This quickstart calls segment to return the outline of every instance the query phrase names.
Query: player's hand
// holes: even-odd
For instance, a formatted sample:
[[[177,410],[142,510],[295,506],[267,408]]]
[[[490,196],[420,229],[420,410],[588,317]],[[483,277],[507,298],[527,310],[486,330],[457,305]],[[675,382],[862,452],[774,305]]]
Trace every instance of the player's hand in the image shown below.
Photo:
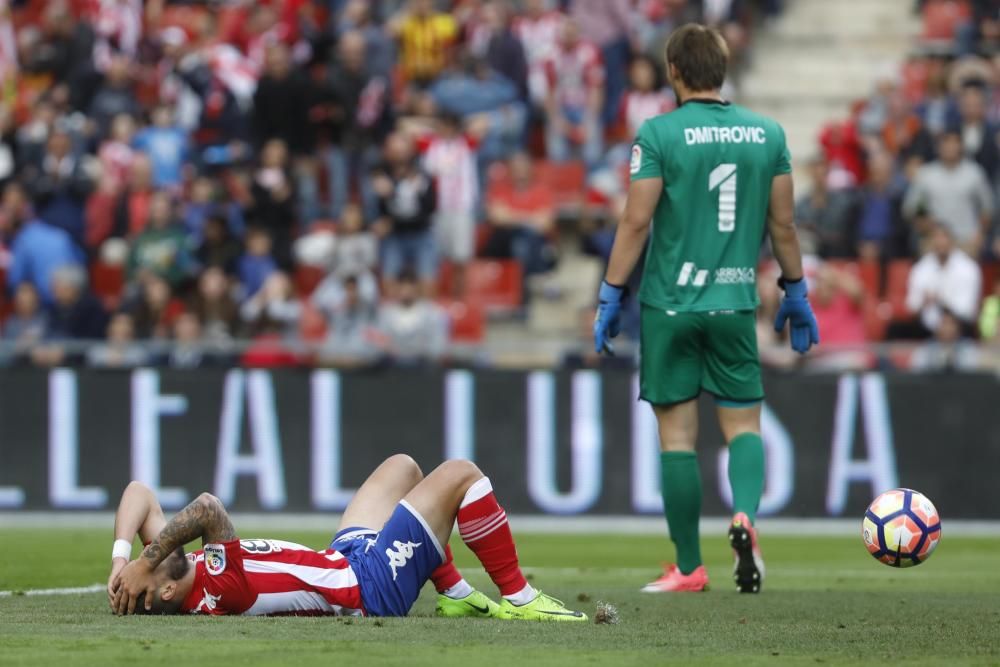
[[[153,569],[146,558],[140,558],[127,564],[118,575],[115,597],[113,608],[118,615],[130,614],[134,613],[138,597],[144,594],[144,605],[147,612],[151,610],[156,587]]]
[[[818,345],[820,341],[818,325],[807,298],[807,283],[803,278],[793,282],[781,280],[778,284],[784,289],[785,294],[777,314],[774,327],[777,332],[782,332],[787,320],[789,324],[791,347],[801,354],[806,353],[812,345]]]
[[[599,291],[597,309],[593,328],[595,351],[598,355],[604,352],[610,355],[615,355],[610,339],[618,335],[621,327],[620,320],[620,313],[622,304],[627,294],[626,288],[612,285],[606,281],[602,281]]]
[[[116,558],[112,560],[112,567],[107,586],[107,590],[109,598],[109,604],[114,612],[115,604],[116,584],[120,573],[129,562],[126,558]]]

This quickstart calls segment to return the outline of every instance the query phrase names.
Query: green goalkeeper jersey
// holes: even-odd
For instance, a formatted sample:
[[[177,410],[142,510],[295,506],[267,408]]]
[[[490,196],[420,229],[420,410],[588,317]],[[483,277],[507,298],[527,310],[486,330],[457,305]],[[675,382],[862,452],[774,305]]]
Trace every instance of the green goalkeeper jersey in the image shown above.
[[[756,285],[756,267],[765,229],[773,176],[790,173],[790,158],[782,128],[774,121],[728,102],[690,100],[674,111],[648,120],[641,127],[632,149],[630,165],[631,180],[662,177],[664,187],[655,211],[639,297],[643,303],[658,308],[681,312],[754,309],[758,304]]]

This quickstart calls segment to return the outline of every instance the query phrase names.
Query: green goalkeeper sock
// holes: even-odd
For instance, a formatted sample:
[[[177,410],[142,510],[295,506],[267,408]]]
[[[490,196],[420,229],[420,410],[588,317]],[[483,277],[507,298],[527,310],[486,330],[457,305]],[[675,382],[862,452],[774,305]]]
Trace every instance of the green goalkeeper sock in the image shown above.
[[[671,539],[675,545],[677,558],[677,566],[683,574],[689,574],[702,564],[699,539],[699,523],[702,497],[700,472],[696,454],[692,452],[661,452],[661,488],[665,515]]]
[[[764,479],[765,469],[763,443],[760,435],[753,433],[743,433],[734,438],[729,444],[728,474],[732,491],[734,513],[743,512],[754,522],[764,487]]]

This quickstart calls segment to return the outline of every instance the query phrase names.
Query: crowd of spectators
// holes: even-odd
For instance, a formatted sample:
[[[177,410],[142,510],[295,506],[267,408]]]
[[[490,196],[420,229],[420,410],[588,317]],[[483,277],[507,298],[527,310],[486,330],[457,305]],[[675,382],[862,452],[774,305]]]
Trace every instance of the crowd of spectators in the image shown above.
[[[972,369],[991,364],[999,345],[997,304],[1000,293],[1000,206],[1000,1],[925,0],[916,4],[926,27],[911,56],[898,71],[882,72],[870,96],[854,105],[847,119],[829,123],[820,133],[816,155],[809,161],[808,182],[798,201],[796,215],[805,252],[821,259],[812,272],[815,302],[824,344],[814,357],[814,364],[864,368],[887,362],[916,369]],[[858,351],[862,345],[883,340],[921,341],[912,356],[892,358]]]
[[[659,64],[664,39],[678,24],[697,19],[721,26],[738,62],[747,47],[753,16],[778,10],[774,0],[221,0],[201,2],[158,0],[0,0],[0,235],[6,283],[2,332],[7,362],[127,367],[150,363],[189,367],[236,361],[232,340],[250,341],[243,363],[294,364],[303,360],[288,343],[319,334],[318,360],[341,365],[437,360],[447,354],[450,322],[438,299],[466,299],[466,265],[479,254],[513,260],[524,275],[544,274],[555,266],[556,203],[533,175],[539,162],[578,161],[595,181],[620,194],[628,141],[642,121],[675,105]],[[304,266],[320,272],[315,289],[302,290],[297,277]],[[438,290],[443,263],[449,267],[448,295]],[[503,163],[507,177],[496,183],[491,167]],[[103,341],[88,348],[69,343],[78,340]]]

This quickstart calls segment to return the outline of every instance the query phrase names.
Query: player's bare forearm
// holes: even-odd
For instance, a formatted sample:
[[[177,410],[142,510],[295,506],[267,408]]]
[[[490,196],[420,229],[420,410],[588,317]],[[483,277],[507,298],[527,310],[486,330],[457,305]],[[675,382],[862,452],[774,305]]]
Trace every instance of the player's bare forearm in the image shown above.
[[[617,229],[605,279],[611,285],[622,286],[627,282],[641,254],[649,234],[651,221],[660,197],[663,185],[661,178],[648,178],[632,182],[629,188],[625,210]]]
[[[198,538],[202,538],[205,543],[230,541],[236,538],[235,530],[227,513],[221,502],[211,494],[203,493],[169,521],[143,551],[142,556],[152,568],[156,567],[174,550]]]
[[[153,491],[145,485],[137,481],[133,481],[127,486],[122,495],[115,519],[115,540],[121,540],[132,541],[137,534],[144,543],[151,541],[160,531],[166,523],[162,509]]]
[[[768,217],[768,229],[774,254],[782,271],[782,276],[789,281],[800,280],[803,276],[801,250],[794,221],[794,198],[792,178],[790,174],[782,174],[772,179],[772,184]]]

